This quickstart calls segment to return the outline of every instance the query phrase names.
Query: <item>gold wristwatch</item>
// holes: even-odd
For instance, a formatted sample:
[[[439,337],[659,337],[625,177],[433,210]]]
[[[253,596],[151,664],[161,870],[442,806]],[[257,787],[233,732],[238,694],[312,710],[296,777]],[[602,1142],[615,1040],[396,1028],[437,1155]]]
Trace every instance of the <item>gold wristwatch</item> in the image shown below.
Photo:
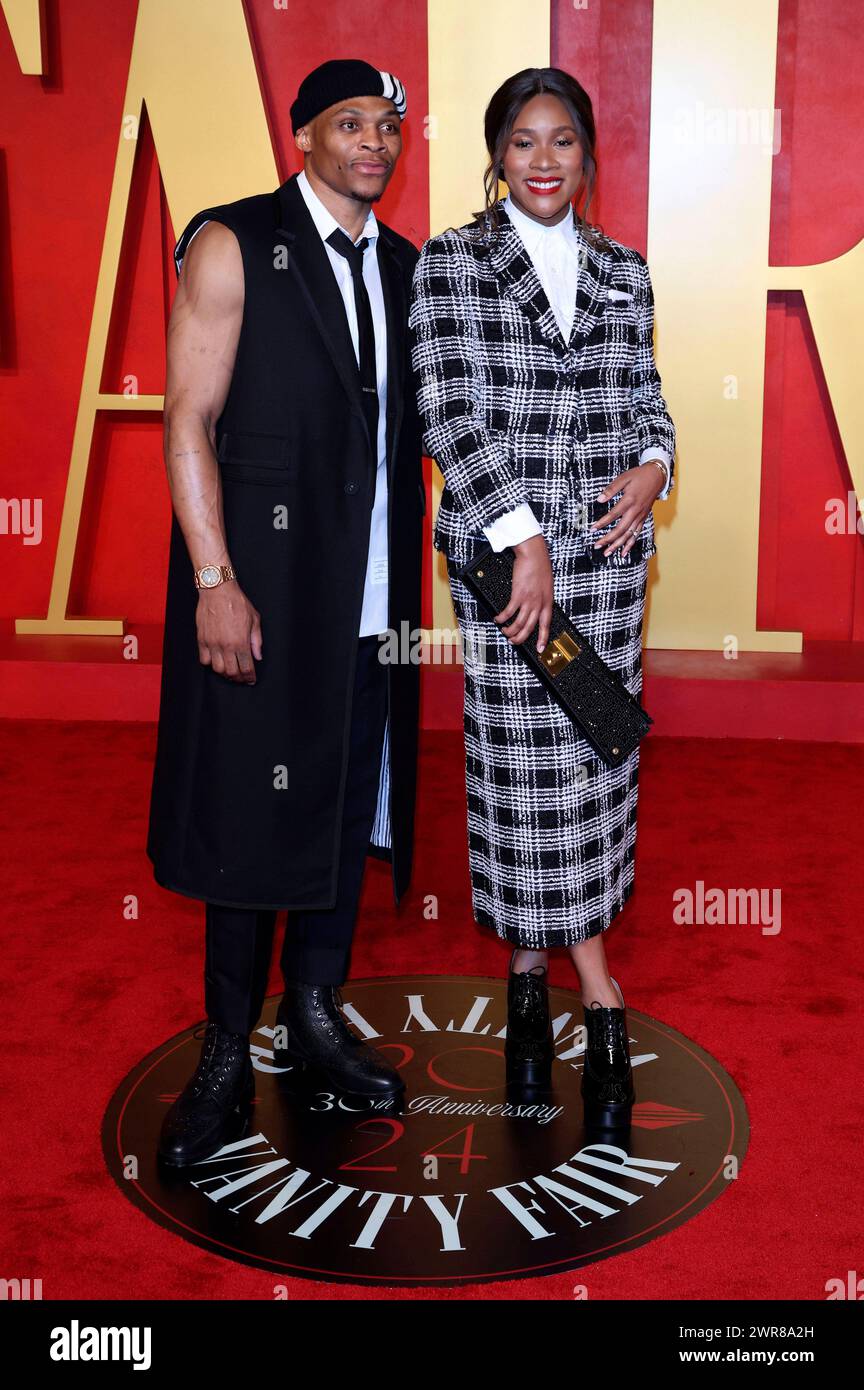
[[[207,565],[195,571],[194,577],[196,588],[201,589],[212,589],[224,582],[238,578],[234,569],[230,564],[221,566]]]

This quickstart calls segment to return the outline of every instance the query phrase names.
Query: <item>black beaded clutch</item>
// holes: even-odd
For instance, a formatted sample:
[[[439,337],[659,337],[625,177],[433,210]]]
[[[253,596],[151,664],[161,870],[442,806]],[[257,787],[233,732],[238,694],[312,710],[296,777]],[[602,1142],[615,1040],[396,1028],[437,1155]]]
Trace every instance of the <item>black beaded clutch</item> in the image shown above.
[[[521,643],[513,645],[530,664],[539,678],[572,719],[587,742],[608,766],[617,767],[633,752],[654,721],[627,689],[619,674],[612,671],[587,638],[555,602],[553,608],[548,642],[542,654],[537,652],[538,628]],[[472,589],[493,617],[507,606],[510,600],[515,554],[510,546],[497,553],[490,546],[457,571],[458,576]]]

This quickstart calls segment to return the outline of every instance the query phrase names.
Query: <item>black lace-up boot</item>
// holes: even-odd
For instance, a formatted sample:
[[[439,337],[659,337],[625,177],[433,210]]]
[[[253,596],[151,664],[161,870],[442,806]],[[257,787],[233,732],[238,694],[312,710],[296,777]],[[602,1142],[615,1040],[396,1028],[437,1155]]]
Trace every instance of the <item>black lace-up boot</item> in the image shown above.
[[[342,997],[339,989],[331,985],[310,985],[297,982],[287,985],[276,1015],[276,1027],[285,1029],[284,1046],[277,1045],[281,1040],[278,1031],[274,1043],[274,1062],[277,1067],[293,1067],[321,1073],[335,1089],[352,1094],[371,1096],[393,1095],[404,1089],[403,1079],[382,1054],[352,1032],[341,1013]]]
[[[167,1165],[179,1167],[194,1163],[218,1150],[222,1145],[240,1137],[248,1119],[255,1090],[248,1036],[232,1033],[211,1020],[206,1026],[200,1059],[194,1074],[165,1116],[160,1134],[158,1157]]]
[[[551,1065],[554,1055],[554,1046],[548,994],[548,970],[538,965],[525,972],[515,973],[512,968],[513,956],[508,981],[508,1003],[505,1054],[507,1083],[527,1087],[549,1086],[551,1077]]]
[[[586,1124],[608,1127],[626,1126],[630,1124],[632,1107],[635,1098],[630,1055],[626,1011],[622,992],[614,978],[613,983],[621,1001],[621,1008],[603,1007],[596,1001],[583,1008],[586,1031],[586,1047],[581,1088]]]

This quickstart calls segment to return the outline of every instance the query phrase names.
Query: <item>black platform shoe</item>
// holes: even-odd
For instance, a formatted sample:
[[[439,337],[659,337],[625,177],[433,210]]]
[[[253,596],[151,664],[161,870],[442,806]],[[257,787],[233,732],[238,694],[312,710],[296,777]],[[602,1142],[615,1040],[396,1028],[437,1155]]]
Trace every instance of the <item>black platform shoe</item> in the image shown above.
[[[158,1159],[171,1166],[180,1167],[194,1163],[212,1154],[225,1144],[241,1136],[249,1117],[251,1104],[255,1091],[248,1036],[232,1033],[211,1020],[206,1026],[201,1054],[196,1071],[166,1115],[161,1128],[158,1150]]]
[[[590,1008],[583,1006],[587,1038],[581,1087],[586,1124],[608,1127],[629,1126],[635,1096],[629,1047],[626,1009],[620,986],[612,979],[621,1001],[621,1008],[601,1006],[595,1001]]]
[[[512,972],[512,956],[508,983],[507,1027],[505,1045],[506,1078],[509,1085],[529,1087],[548,1087],[551,1079],[551,1066],[554,1055],[554,1044],[548,994],[548,972],[546,967],[536,966],[529,971],[518,973]]]
[[[285,1047],[273,1045],[274,1062],[277,1067],[295,1067],[305,1071],[322,1074],[335,1089],[351,1094],[369,1096],[395,1095],[404,1089],[403,1079],[382,1054],[352,1032],[340,1011],[342,1003],[340,991],[333,986],[294,983],[286,988],[276,1016],[276,1028],[285,1028]]]

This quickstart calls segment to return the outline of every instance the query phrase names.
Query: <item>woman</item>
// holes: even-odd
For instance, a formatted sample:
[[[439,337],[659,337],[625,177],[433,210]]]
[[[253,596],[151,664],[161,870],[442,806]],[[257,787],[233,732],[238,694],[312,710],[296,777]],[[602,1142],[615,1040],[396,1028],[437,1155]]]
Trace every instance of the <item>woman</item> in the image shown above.
[[[602,936],[633,891],[639,749],[615,770],[601,762],[516,648],[532,633],[546,645],[553,597],[637,696],[641,691],[641,643],[648,559],[655,552],[652,504],[672,487],[675,436],[653,357],[653,295],[647,264],[639,253],[604,235],[575,210],[582,197],[588,210],[596,173],[594,124],[590,98],[577,81],[557,68],[523,70],[503,83],[486,108],[486,208],[473,222],[428,240],[416,268],[410,315],[411,353],[427,453],[438,462],[445,481],[434,532],[434,548],[445,551],[454,609],[463,635],[468,836],[474,917],[513,945],[508,984],[507,1076],[524,1085],[549,1084],[553,1046],[547,985],[549,949],[566,946],[579,975],[587,1036],[582,1088],[586,1121],[628,1124],[634,1097],[624,997],[607,968]],[[490,544],[497,551],[511,544],[515,557],[510,603],[492,621],[456,571]],[[498,179],[509,185],[507,198],[497,199]]]

